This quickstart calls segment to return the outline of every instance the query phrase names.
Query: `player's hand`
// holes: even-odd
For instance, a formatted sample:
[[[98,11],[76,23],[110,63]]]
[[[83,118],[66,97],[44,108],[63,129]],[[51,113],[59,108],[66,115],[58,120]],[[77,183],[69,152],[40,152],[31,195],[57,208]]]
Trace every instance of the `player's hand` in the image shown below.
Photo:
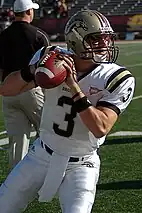
[[[67,77],[65,83],[71,88],[75,86],[77,83],[78,85],[77,79],[77,75],[75,67],[74,60],[70,57],[72,56],[66,55],[59,55],[59,59],[60,58],[66,62],[64,65],[65,69],[66,67],[67,73]]]

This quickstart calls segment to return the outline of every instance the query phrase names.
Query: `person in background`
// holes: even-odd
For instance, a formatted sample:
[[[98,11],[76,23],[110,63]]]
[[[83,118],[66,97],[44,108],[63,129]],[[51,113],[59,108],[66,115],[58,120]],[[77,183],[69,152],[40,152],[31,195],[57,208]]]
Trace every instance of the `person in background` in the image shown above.
[[[53,10],[56,18],[61,19],[59,18],[67,17],[68,13],[67,12],[67,6],[65,2],[65,0],[55,0]]]
[[[19,71],[28,65],[30,60],[37,50],[41,48],[50,44],[47,34],[41,30],[30,24],[33,20],[34,16],[34,10],[39,8],[38,4],[34,3],[30,0],[15,0],[14,5],[15,21],[6,29],[0,34],[0,67],[1,81],[3,82],[7,76],[15,71]],[[3,109],[5,125],[9,139],[9,168],[11,169],[24,157],[28,150],[31,130],[32,125],[36,131],[37,135],[38,135],[41,114],[44,101],[44,95],[42,90],[39,86],[21,94],[11,97],[3,97],[2,104],[3,102]],[[24,72],[27,72],[26,68]]]

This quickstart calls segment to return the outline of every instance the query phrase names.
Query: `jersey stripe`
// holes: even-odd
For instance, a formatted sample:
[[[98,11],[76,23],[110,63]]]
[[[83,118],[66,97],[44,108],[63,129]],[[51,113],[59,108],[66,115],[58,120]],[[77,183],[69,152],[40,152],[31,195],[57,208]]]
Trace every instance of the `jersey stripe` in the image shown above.
[[[129,71],[124,68],[122,68],[118,70],[114,73],[112,75],[108,80],[105,88],[106,89],[111,93],[124,81],[128,78],[131,77],[132,77],[132,75]]]
[[[126,70],[126,68],[121,68],[119,69],[110,76],[107,82],[106,86],[106,88],[109,84],[117,75]]]
[[[106,88],[109,89],[115,85],[119,80],[128,74],[130,74],[130,72],[126,70],[124,71],[119,74],[108,84]]]
[[[112,86],[109,90],[110,94],[111,93],[123,82],[130,77],[132,77],[132,74],[127,74],[124,76],[116,82],[116,84]]]

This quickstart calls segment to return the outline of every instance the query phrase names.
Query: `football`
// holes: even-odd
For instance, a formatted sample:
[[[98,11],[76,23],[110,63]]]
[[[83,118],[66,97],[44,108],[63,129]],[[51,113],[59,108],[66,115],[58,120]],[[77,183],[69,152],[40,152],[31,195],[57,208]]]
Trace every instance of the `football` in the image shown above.
[[[64,66],[62,65],[66,63],[65,61],[58,58],[58,54],[56,53],[50,53],[52,54],[48,54],[43,57],[38,66],[38,67],[35,72],[35,80],[37,85],[41,87],[46,89],[50,89],[58,86],[64,82],[67,76],[67,72]]]

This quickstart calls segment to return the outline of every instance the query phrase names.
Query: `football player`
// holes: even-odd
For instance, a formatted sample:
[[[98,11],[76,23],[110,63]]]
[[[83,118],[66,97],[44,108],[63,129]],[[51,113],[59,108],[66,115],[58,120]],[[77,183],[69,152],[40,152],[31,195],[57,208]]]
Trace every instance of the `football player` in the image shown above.
[[[38,193],[40,202],[50,201],[56,193],[58,193],[61,206],[63,213],[90,213],[94,202],[96,191],[96,186],[99,177],[100,161],[97,151],[99,145],[103,143],[106,136],[112,128],[118,117],[126,108],[132,99],[135,85],[135,79],[126,68],[115,63],[118,55],[118,47],[115,46],[114,41],[115,37],[114,32],[105,16],[96,11],[85,10],[78,12],[70,18],[65,27],[65,37],[67,48],[71,53],[71,55],[65,54],[63,50],[58,47],[44,48],[40,49],[35,55],[31,61],[29,68],[25,73],[23,70],[8,77],[0,88],[0,95],[10,95],[19,93],[27,90],[35,86],[33,70],[40,60],[45,55],[50,51],[62,50],[59,57],[66,61],[66,68],[70,74],[64,83],[57,87],[49,90],[45,89],[45,102],[41,120],[40,133],[40,137],[34,143],[26,157],[14,168],[0,188],[0,208],[3,213],[18,213],[25,209],[28,203],[31,202]],[[10,88],[10,82],[15,82],[15,87]]]

